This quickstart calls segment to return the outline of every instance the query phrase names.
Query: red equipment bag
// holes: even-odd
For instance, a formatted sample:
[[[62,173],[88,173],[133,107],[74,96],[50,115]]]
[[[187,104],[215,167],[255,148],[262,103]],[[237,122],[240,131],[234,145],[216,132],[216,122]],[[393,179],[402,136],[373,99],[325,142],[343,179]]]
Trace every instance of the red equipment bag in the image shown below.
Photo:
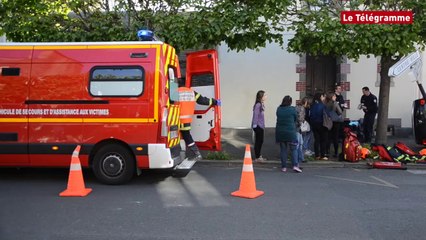
[[[411,156],[414,156],[419,155],[411,149],[405,144],[401,142],[398,142],[394,144],[394,147],[398,149],[399,151],[403,153]]]
[[[399,162],[390,162],[376,161],[378,162],[373,162],[372,165],[373,168],[384,169],[394,169],[405,170],[408,168],[405,165]]]
[[[378,152],[381,159],[385,161],[392,162],[394,162],[394,160],[392,156],[391,157],[388,151],[384,145],[377,145],[373,144],[372,146],[372,150]]]
[[[357,161],[361,160],[362,154],[362,147],[355,133],[350,131],[350,129],[345,129],[346,136],[344,140],[344,160],[351,162],[357,162]]]
[[[414,155],[410,155],[401,151],[398,147],[394,146],[395,147],[386,146],[383,144],[372,144],[372,150],[377,151],[379,154],[381,160],[392,162],[417,162],[421,161],[426,160],[426,156]]]

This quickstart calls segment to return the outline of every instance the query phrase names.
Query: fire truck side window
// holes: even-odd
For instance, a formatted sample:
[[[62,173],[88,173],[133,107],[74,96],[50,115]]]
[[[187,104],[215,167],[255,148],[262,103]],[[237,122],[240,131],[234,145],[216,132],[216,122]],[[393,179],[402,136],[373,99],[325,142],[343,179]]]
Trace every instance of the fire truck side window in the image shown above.
[[[171,101],[177,101],[179,100],[178,87],[178,80],[175,73],[175,69],[171,67],[168,68],[168,72],[169,90],[170,88],[169,92],[170,96],[169,96]]]
[[[90,73],[89,91],[92,96],[115,96],[113,97],[124,96],[133,97],[142,95],[144,88],[144,81],[145,77],[143,68],[139,66],[99,66],[92,69]]]

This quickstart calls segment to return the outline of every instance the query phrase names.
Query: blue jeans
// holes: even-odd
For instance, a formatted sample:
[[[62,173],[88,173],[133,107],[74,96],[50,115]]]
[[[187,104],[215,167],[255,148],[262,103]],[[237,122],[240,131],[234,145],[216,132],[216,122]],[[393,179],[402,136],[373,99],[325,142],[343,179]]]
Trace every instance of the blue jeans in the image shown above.
[[[304,144],[303,138],[301,133],[297,132],[296,134],[298,143],[297,144],[297,160],[298,164],[302,163],[304,160],[304,152],[303,148]]]
[[[313,151],[311,149],[311,143],[312,135],[313,135],[312,131],[308,131],[310,132],[306,132],[302,133],[303,141],[303,151],[309,150]]]
[[[297,157],[297,142],[280,142],[280,153],[281,167],[284,168],[287,166],[288,150],[290,151],[291,155],[291,159],[293,166],[293,167],[298,166]]]

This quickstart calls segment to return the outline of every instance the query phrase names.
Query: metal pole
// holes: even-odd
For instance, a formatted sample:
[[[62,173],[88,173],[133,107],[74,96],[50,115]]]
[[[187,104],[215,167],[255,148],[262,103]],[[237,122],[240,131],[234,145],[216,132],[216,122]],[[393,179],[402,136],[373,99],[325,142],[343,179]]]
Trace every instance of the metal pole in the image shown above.
[[[420,91],[422,95],[423,99],[426,99],[426,93],[421,83],[417,80],[418,81],[416,81]]]

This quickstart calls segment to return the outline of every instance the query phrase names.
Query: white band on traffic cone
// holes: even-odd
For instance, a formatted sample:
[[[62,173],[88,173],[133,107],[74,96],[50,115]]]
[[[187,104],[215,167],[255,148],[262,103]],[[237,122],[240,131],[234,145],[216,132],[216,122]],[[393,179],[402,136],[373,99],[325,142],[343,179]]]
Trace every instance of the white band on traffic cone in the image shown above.
[[[74,163],[70,165],[70,171],[80,171],[81,169],[81,165],[77,163],[78,164],[74,164]]]
[[[72,157],[78,157],[79,153],[78,151],[73,151]]]
[[[244,164],[243,167],[242,171],[245,172],[253,172],[254,170],[253,169],[253,165],[251,164]]]

